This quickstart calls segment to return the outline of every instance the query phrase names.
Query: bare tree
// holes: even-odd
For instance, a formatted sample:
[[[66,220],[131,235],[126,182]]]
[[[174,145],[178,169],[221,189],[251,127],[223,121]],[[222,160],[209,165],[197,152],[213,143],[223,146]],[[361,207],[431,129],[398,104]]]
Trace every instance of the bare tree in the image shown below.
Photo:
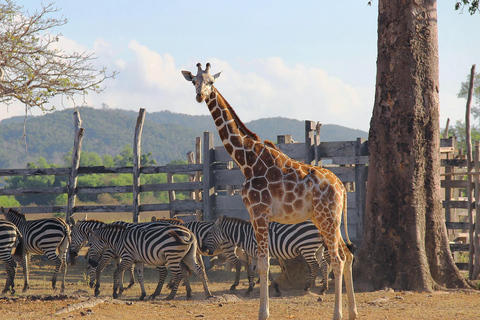
[[[395,0],[379,0],[377,76],[375,100],[369,135],[370,156],[363,243],[355,267],[355,278],[357,282],[369,285],[366,289],[376,290],[387,287],[404,290],[429,291],[446,287],[465,288],[470,287],[469,282],[464,279],[455,265],[449,246],[440,197],[439,146],[439,80],[436,0],[403,1]]]
[[[106,69],[98,70],[91,64],[95,57],[92,53],[82,52],[76,52],[68,53],[58,48],[56,44],[61,36],[51,33],[52,29],[66,24],[67,20],[62,16],[58,18],[49,17],[59,11],[53,3],[41,6],[41,10],[30,13],[11,0],[0,2],[0,103],[11,104],[15,99],[25,104],[26,112],[31,108],[37,107],[45,111],[52,111],[55,107],[46,108],[45,104],[52,98],[58,95],[62,95],[71,100],[76,94],[85,95],[88,91],[101,92],[105,89],[99,85],[106,79],[115,77],[116,72],[107,74]]]

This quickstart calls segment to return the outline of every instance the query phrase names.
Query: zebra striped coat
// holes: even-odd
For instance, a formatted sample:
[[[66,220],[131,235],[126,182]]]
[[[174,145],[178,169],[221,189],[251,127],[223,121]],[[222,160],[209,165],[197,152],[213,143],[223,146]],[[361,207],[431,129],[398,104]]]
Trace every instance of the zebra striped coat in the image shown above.
[[[114,282],[113,297],[117,298],[122,292],[122,288],[118,286],[120,274],[135,262],[139,276],[138,279],[142,289],[141,301],[146,295],[143,276],[143,264],[155,265],[159,272],[159,281],[155,291],[149,298],[154,299],[161,292],[166,276],[165,264],[168,264],[175,280],[170,294],[166,299],[174,299],[180,281],[185,275],[186,271],[183,264],[192,269],[203,282],[205,294],[208,298],[212,296],[208,287],[205,271],[197,262],[196,257],[197,245],[195,237],[189,229],[179,225],[151,223],[147,224],[134,224],[127,226],[109,225],[92,232],[89,261],[94,267],[106,245],[121,257],[121,261],[114,273]]]
[[[5,286],[2,292],[2,294],[10,291],[12,295],[15,293],[14,282],[17,264],[14,260],[14,257],[20,260],[23,255],[23,238],[20,232],[16,226],[12,223],[4,220],[0,220],[0,261],[4,262],[6,270],[7,277]],[[11,252],[18,240],[18,243],[14,255],[12,256]]]
[[[79,252],[88,242],[90,231],[96,230],[105,226],[107,224],[98,220],[86,220],[86,217],[83,219],[76,222],[71,216],[69,223],[72,230],[71,236],[72,238],[69,250],[69,260],[71,265],[74,265]],[[102,259],[98,262],[98,267],[94,268],[89,264],[87,262],[87,273],[90,279],[89,284],[90,288],[96,287],[95,294],[97,297],[99,293],[101,273],[112,260],[118,265],[120,259],[111,249],[107,248],[102,255]],[[134,270],[133,264],[129,271],[130,281],[126,289],[128,289],[134,285],[135,281]],[[113,224],[128,224],[127,222],[118,221]],[[123,274],[122,276],[122,287],[123,285]]]
[[[309,277],[304,287],[307,291],[315,282],[316,275],[321,265],[323,280],[323,285],[319,293],[323,294],[328,288],[328,262],[324,258],[324,254],[325,246],[322,238],[314,224],[310,221],[306,221],[296,224],[282,224],[275,222],[269,222],[269,247],[271,257],[278,259],[286,260],[295,258],[300,255],[304,257],[309,270]],[[251,259],[256,260],[257,254],[257,243],[252,225],[248,221],[236,218],[221,216],[217,220],[208,237],[205,242],[204,250],[212,252],[216,249],[219,243],[225,242],[229,242],[242,248]],[[253,273],[249,271],[249,287],[246,294],[250,293],[253,289],[254,284],[253,277]],[[278,285],[270,276],[270,279],[279,295]]]
[[[245,264],[247,271],[249,267],[247,261],[240,259],[236,252],[237,246],[230,242],[226,242],[219,244],[218,248],[214,252],[210,253],[201,250],[204,246],[204,242],[215,223],[215,220],[201,221],[190,221],[185,223],[178,219],[157,219],[154,217],[152,217],[152,221],[165,221],[170,222],[173,224],[179,224],[184,226],[191,230],[196,237],[200,253],[205,256],[215,256],[221,253],[225,255],[227,260],[234,265],[236,273],[234,283],[230,286],[230,291],[234,291],[239,284],[242,264]]]
[[[24,239],[25,251],[22,259],[22,263],[25,283],[24,284],[23,293],[29,288],[28,261],[28,256],[32,254],[43,254],[51,261],[55,262],[55,270],[52,279],[52,287],[55,291],[56,287],[57,275],[60,270],[62,271],[62,278],[61,293],[65,288],[65,278],[67,269],[66,262],[66,258],[67,250],[71,240],[70,228],[61,218],[52,218],[33,220],[27,221],[24,215],[12,209],[5,211],[2,207],[2,211],[8,221],[16,225]]]

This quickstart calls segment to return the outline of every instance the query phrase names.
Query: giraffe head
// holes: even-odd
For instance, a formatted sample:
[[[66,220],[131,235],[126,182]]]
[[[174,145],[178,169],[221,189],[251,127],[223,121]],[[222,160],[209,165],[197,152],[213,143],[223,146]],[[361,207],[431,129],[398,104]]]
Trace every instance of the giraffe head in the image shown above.
[[[181,71],[183,75],[187,81],[191,81],[194,85],[196,89],[196,99],[198,103],[203,102],[210,93],[212,89],[213,84],[220,75],[222,73],[220,72],[212,76],[209,71],[211,66],[210,63],[207,63],[205,70],[202,70],[200,63],[197,63],[197,74],[195,77],[190,71]]]

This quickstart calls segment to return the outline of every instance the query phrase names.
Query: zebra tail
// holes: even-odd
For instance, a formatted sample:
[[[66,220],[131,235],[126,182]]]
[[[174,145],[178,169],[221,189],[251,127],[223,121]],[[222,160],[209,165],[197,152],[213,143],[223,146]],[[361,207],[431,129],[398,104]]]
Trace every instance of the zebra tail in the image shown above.
[[[169,234],[179,242],[185,245],[191,244],[191,240],[190,242],[185,240],[181,237],[178,234],[178,233],[171,229],[169,230]]]
[[[15,250],[13,255],[14,259],[16,259],[21,260],[24,254],[24,239],[22,235],[18,232],[17,234],[17,238],[18,242]]]

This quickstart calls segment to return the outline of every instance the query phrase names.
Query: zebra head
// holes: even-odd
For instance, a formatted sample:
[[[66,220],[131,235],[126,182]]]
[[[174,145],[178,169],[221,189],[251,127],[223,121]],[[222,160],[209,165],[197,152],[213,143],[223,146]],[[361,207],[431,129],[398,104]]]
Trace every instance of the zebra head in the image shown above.
[[[71,265],[75,264],[79,251],[87,244],[89,237],[88,228],[93,230],[99,228],[105,224],[103,222],[96,220],[87,220],[86,214],[83,219],[76,222],[73,218],[70,218],[71,234],[71,243],[69,249],[69,261]]]
[[[115,250],[115,246],[123,244],[123,233],[126,229],[125,225],[115,223],[104,226],[95,230],[88,229],[90,247],[88,253],[88,262],[90,266],[96,268],[104,252],[109,248]]]
[[[223,223],[224,217],[222,214],[219,218],[217,218],[214,224],[206,235],[206,237],[203,241],[203,244],[201,248],[201,252],[205,252],[209,255],[213,255],[215,251],[219,248],[221,244],[227,241],[224,231]]]

